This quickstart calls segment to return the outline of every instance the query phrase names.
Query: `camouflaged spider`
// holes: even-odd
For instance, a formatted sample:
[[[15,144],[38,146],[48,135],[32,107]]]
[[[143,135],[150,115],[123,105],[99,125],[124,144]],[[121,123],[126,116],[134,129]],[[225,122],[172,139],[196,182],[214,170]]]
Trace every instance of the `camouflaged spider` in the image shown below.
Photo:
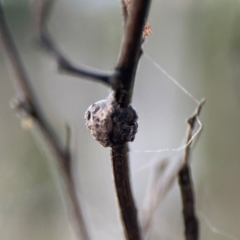
[[[133,141],[138,127],[137,121],[138,117],[136,112],[132,106],[130,105],[125,108],[121,108],[114,98],[112,92],[107,98],[107,99],[99,101],[91,105],[87,110],[85,114],[85,119],[87,127],[94,139],[98,141],[101,145],[105,147],[109,147],[118,146],[130,141]]]

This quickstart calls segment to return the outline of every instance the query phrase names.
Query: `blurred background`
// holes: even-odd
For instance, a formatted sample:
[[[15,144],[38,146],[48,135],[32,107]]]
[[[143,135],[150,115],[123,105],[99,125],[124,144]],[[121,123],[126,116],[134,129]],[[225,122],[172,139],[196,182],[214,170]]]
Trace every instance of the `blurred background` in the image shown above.
[[[240,190],[239,186],[240,178],[240,107],[240,0],[204,0],[200,1],[180,0],[153,0],[148,19],[153,31],[144,44],[144,52],[165,69],[199,101],[203,96],[207,100],[200,117],[203,127],[203,131],[194,146],[191,157],[193,176],[196,193],[196,205],[201,225],[201,239],[212,240],[240,239]],[[9,25],[18,49],[31,80],[31,85],[42,109],[51,126],[64,144],[66,136],[65,123],[72,127],[72,149],[76,165],[75,170],[81,198],[89,227],[93,239],[123,239],[114,191],[109,151],[93,140],[85,127],[84,114],[89,105],[108,96],[109,90],[103,85],[82,79],[58,73],[54,61],[37,47],[33,37],[33,20],[32,13],[34,0],[4,0],[4,7]],[[54,181],[52,166],[31,133],[22,129],[19,120],[9,106],[9,102],[15,95],[12,81],[15,77],[10,63],[2,45],[0,45],[0,204],[0,232],[1,240],[55,240],[74,239],[57,186]],[[133,105],[139,114],[139,131],[134,142],[130,144],[130,153],[133,189],[137,206],[141,209],[148,189],[150,179],[156,162],[166,158],[173,162],[181,156],[183,152],[144,152],[148,150],[159,150],[169,148],[177,148],[183,145],[187,125],[185,121],[193,112],[197,104],[184,93],[154,66],[153,62],[143,55],[139,64],[133,98]],[[73,62],[104,70],[113,69],[117,60],[122,38],[122,24],[120,4],[118,0],[68,0],[57,0],[49,25],[49,31],[61,49]],[[151,227],[150,240],[183,240],[183,228],[179,190],[176,182],[156,211]]]

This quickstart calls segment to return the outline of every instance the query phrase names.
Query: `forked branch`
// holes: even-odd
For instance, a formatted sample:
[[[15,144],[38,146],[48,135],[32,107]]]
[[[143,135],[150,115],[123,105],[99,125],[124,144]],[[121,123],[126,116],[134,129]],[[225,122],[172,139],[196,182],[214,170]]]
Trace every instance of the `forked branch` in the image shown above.
[[[114,92],[115,101],[123,108],[128,107],[131,101],[136,69],[141,53],[142,34],[146,20],[149,6],[150,4],[150,0],[132,0],[131,14],[127,14],[127,11],[124,10],[124,19],[125,25],[123,42],[118,63],[113,74],[105,76],[93,73],[87,73],[84,71],[85,76],[99,80],[110,85]],[[111,156],[116,190],[120,208],[121,218],[123,222],[124,230],[126,239],[131,240],[141,240],[141,233],[137,217],[137,213],[134,202],[131,188],[128,163],[127,151],[128,147],[125,143],[124,145],[111,148]],[[41,0],[40,2],[38,23],[39,29],[38,35],[41,43],[49,53],[51,53],[57,61],[60,67],[66,70],[73,70],[72,66],[55,46],[46,31],[46,17],[48,16],[50,7],[51,1],[47,0]]]
[[[115,70],[112,74],[95,72],[75,67],[60,51],[55,45],[47,31],[46,22],[50,12],[52,0],[38,0],[39,5],[36,17],[37,22],[36,33],[40,43],[49,54],[51,54],[56,61],[60,70],[77,75],[98,81],[112,87],[115,100],[121,108],[127,108],[131,101],[137,65],[141,54],[142,35],[151,0],[131,0],[131,13],[125,16],[125,27],[122,47],[120,53],[119,59]],[[18,109],[25,111],[26,115],[32,119],[35,127],[39,130],[47,146],[56,158],[64,177],[65,182],[69,197],[71,201],[70,205],[71,212],[76,219],[76,228],[79,239],[89,239],[84,222],[82,220],[82,216],[80,208],[77,202],[76,190],[73,181],[71,170],[71,154],[62,150],[44,120],[34,99],[23,67],[7,27],[2,12],[1,26],[4,44],[11,59],[17,76],[16,82],[19,87],[21,95],[21,104],[17,105]],[[142,236],[137,217],[137,213],[134,202],[131,188],[127,153],[128,149],[127,143],[120,146],[111,148],[111,154],[116,190],[120,208],[121,218],[123,223],[126,240],[141,240]]]
[[[46,28],[46,17],[48,16],[51,2],[50,0],[40,0],[38,24],[39,28],[38,36],[41,43],[46,50],[55,58],[59,65],[60,69],[74,73],[78,73],[83,76],[99,81],[101,81],[111,86],[114,93],[113,96],[121,108],[127,108],[131,101],[134,82],[137,65],[141,54],[142,35],[147,16],[150,3],[150,0],[135,0],[131,1],[131,12],[129,15],[124,9],[124,19],[125,25],[123,41],[118,63],[112,75],[104,75],[88,72],[82,69],[78,70],[71,65],[55,46],[53,42],[50,38]],[[120,146],[111,148],[111,156],[113,168],[113,172],[118,201],[120,208],[121,218],[123,222],[124,230],[126,239],[131,240],[139,240],[142,238],[137,217],[137,214],[131,188],[127,152],[127,143]]]

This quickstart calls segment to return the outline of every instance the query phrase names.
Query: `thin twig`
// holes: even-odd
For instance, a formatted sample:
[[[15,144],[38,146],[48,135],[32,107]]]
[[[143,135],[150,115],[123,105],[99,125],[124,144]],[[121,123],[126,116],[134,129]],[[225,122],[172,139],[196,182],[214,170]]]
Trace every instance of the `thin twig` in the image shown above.
[[[186,141],[187,146],[185,149],[184,158],[174,159],[169,163],[165,159],[164,164],[164,171],[162,170],[163,166],[162,161],[159,166],[156,166],[156,170],[155,174],[156,176],[150,188],[150,192],[147,195],[144,206],[141,210],[141,225],[143,232],[144,237],[147,235],[155,210],[159,204],[164,198],[167,193],[171,187],[180,171],[184,168],[186,161],[188,162],[190,150],[190,141],[192,138],[195,124],[196,120],[200,113],[200,111],[205,101],[206,100],[202,100],[195,111],[194,115],[190,119],[192,126],[187,132],[187,136]]]
[[[74,227],[78,240],[89,240],[89,238],[83,218],[77,196],[73,176],[72,178],[71,163],[71,155],[69,149],[63,150],[53,134],[41,113],[38,105],[35,100],[33,92],[30,86],[30,82],[20,57],[16,48],[5,19],[2,0],[0,0],[0,28],[1,40],[9,57],[15,73],[14,83],[16,87],[17,99],[15,103],[16,112],[22,116],[22,123],[27,119],[32,123],[27,125],[30,128],[37,131],[48,149],[55,160],[63,180],[62,189],[68,208],[69,217]]]
[[[136,69],[141,53],[142,35],[144,27],[147,17],[148,11],[151,1],[149,0],[132,0],[131,7],[131,12],[128,16],[124,33],[124,37],[118,61],[116,68],[118,81],[114,89],[116,92],[116,99],[119,104],[123,107],[128,106],[131,101]]]
[[[187,121],[188,125],[189,123],[189,128],[187,134],[186,143],[188,143],[191,139],[193,135],[194,128],[198,117],[199,116],[203,106],[205,102],[205,99],[202,99],[199,104],[194,113]],[[185,150],[184,161],[185,163],[189,163],[189,158],[190,154],[191,144],[188,144]]]
[[[124,21],[126,21],[122,46],[118,62],[116,68],[116,85],[112,86],[115,92],[115,98],[121,107],[127,107],[131,101],[137,65],[141,54],[142,33],[143,31],[145,22],[147,17],[151,0],[133,0],[132,2],[131,15],[124,14]],[[142,240],[142,234],[138,223],[137,212],[135,205],[131,188],[129,169],[129,161],[127,153],[128,145],[125,144],[121,146],[111,148],[111,156],[116,192],[117,194],[121,217],[123,223],[125,236],[126,240]]]
[[[59,70],[63,71],[69,74],[78,75],[78,76],[98,81],[107,85],[110,86],[111,79],[112,73],[104,73],[99,71],[97,72],[90,70],[85,69],[82,67],[75,67],[61,52],[56,46],[56,45],[53,41],[48,33],[47,28],[47,21],[50,15],[52,8],[54,0],[38,0],[38,4],[39,3],[36,15],[36,35],[39,42],[42,47],[54,58],[58,65]]]
[[[141,233],[137,219],[137,212],[134,201],[132,193],[130,181],[129,176],[129,167],[127,155],[127,144],[123,145],[124,146],[115,147],[111,149],[111,156],[115,183],[117,195],[118,200],[120,208],[120,212],[125,228],[124,230],[126,239],[131,240],[141,240]]]
[[[198,240],[199,238],[198,220],[196,216],[195,210],[194,193],[193,180],[192,182],[191,169],[189,163],[189,158],[190,154],[191,144],[188,144],[185,150],[184,159],[184,165],[180,171],[178,177],[179,185],[181,193],[183,208],[183,214],[185,230],[185,239],[188,240]],[[202,100],[193,116],[188,119],[189,129],[188,128],[187,139],[187,143],[192,137],[193,133],[195,124],[203,105],[205,102],[205,100]]]
[[[199,238],[198,223],[198,222],[195,211],[194,197],[193,182],[192,183],[191,169],[189,165],[185,163],[183,167],[180,171],[178,176],[181,193],[183,209],[183,213],[185,232],[185,239],[188,240],[196,240]]]

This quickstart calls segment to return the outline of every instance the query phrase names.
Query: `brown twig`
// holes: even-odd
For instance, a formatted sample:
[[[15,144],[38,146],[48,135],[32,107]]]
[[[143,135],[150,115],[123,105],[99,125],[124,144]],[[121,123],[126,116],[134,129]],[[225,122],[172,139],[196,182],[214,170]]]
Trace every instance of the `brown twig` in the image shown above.
[[[183,208],[183,214],[185,229],[185,239],[188,240],[198,240],[199,238],[198,220],[196,216],[195,210],[194,193],[193,180],[192,182],[191,169],[189,163],[189,158],[190,154],[191,144],[188,144],[185,150],[184,159],[184,164],[178,175],[179,186],[180,188],[182,200]],[[192,137],[196,121],[199,115],[203,105],[206,102],[203,99],[200,103],[193,116],[188,119],[189,129],[188,128],[187,138],[186,142],[188,143]]]
[[[58,65],[59,70],[63,71],[69,74],[71,74],[90,79],[106,84],[108,86],[110,86],[110,78],[112,74],[110,73],[103,73],[103,72],[84,69],[83,67],[75,67],[61,52],[56,46],[56,45],[53,41],[48,33],[47,28],[47,21],[50,15],[54,1],[55,0],[38,0],[39,5],[38,6],[36,16],[35,14],[36,20],[36,36],[40,44],[53,58],[57,63]]]
[[[126,11],[124,15],[124,21],[126,21],[122,46],[118,62],[116,68],[116,85],[112,85],[115,92],[115,98],[121,107],[127,107],[131,101],[136,69],[141,53],[142,34],[146,20],[151,0],[132,0],[131,14],[127,15]],[[134,201],[130,183],[129,164],[127,153],[128,146],[125,144],[121,146],[111,148],[111,157],[115,184],[121,216],[124,227],[126,240],[142,240],[142,234],[138,223],[137,212]],[[123,6],[123,10],[127,11],[126,7]]]
[[[174,159],[170,161],[164,161],[164,172],[162,169],[163,165],[161,161],[158,168],[156,165],[155,177],[151,187],[150,186],[150,191],[146,198],[145,203],[141,211],[141,226],[143,231],[143,235],[146,236],[148,232],[154,212],[157,207],[161,201],[165,196],[172,185],[178,174],[183,170],[185,170],[186,163],[188,163],[191,145],[193,138],[193,134],[195,123],[202,107],[205,101],[206,100],[202,100],[195,111],[194,115],[188,120],[191,124],[187,132],[186,145],[184,157],[177,160]],[[194,206],[193,197],[192,197],[190,202],[184,200],[183,203],[184,209],[189,209],[188,204],[190,204],[190,207],[192,216],[195,216],[194,210]],[[191,192],[192,194],[193,192],[192,182],[185,186],[190,188],[184,188],[184,195]],[[190,223],[186,228],[187,229],[192,225],[191,220]],[[195,225],[196,233],[198,228],[196,223]],[[185,173],[182,177],[186,177]],[[192,218],[188,218],[186,215],[187,219],[192,219]],[[191,238],[195,240],[197,238]],[[185,190],[190,190],[188,191],[185,192]],[[185,212],[188,214],[188,211]],[[183,198],[187,200],[187,198]],[[195,217],[193,219],[197,218]],[[185,224],[186,227],[186,221]],[[190,230],[187,231],[190,232]]]
[[[133,0],[131,4],[131,14],[128,16],[126,24],[122,46],[120,54],[116,68],[117,74],[118,72],[117,78],[118,80],[116,86],[113,87],[116,92],[116,100],[122,107],[126,107],[131,102],[132,92],[134,84],[135,75],[136,69],[141,53],[142,35],[144,27],[147,17],[148,11],[150,4],[151,0]]]
[[[66,204],[70,219],[75,227],[76,236],[80,240],[89,240],[89,238],[83,218],[76,192],[73,176],[71,169],[71,155],[69,149],[63,150],[53,134],[41,113],[38,105],[35,100],[33,92],[30,86],[30,82],[20,57],[16,48],[5,19],[2,0],[0,0],[0,28],[1,40],[6,50],[7,55],[8,55],[14,70],[16,77],[14,80],[17,94],[18,95],[14,105],[18,114],[22,117],[22,123],[30,122],[32,124],[22,124],[38,132],[46,147],[56,161],[56,164],[62,177],[62,190],[67,204]]]
[[[141,237],[141,233],[138,222],[137,217],[137,212],[134,201],[131,188],[129,172],[129,167],[127,155],[128,149],[127,144],[123,145],[124,146],[115,147],[111,149],[111,155],[113,171],[115,184],[120,210],[121,217],[124,225],[125,235],[126,239],[131,240],[138,240],[142,239]]]

